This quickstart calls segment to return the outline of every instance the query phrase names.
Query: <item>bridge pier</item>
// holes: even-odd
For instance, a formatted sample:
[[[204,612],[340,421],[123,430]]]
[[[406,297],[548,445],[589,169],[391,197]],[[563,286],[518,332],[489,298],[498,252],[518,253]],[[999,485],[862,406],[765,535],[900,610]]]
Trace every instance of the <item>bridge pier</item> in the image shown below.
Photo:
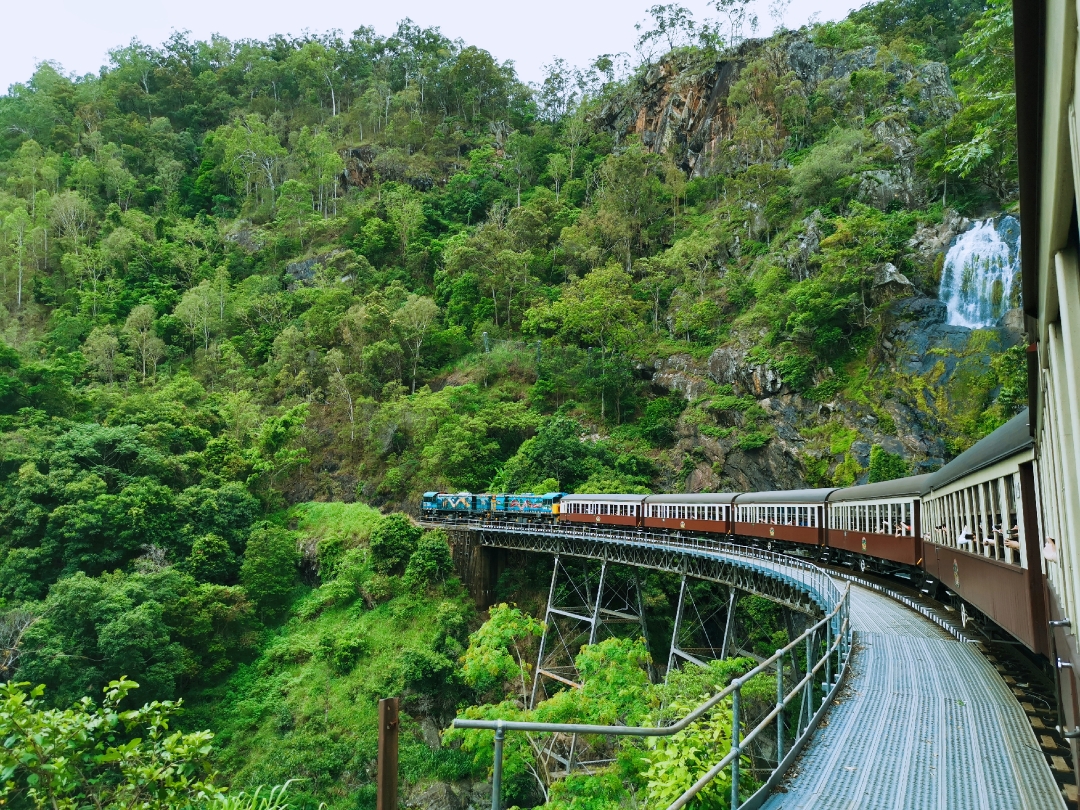
[[[619,627],[631,628],[648,642],[644,604],[637,573],[626,576],[620,571],[614,571],[606,557],[600,557],[598,568],[593,561],[556,554],[544,617],[545,629],[541,639],[530,704],[534,705],[548,697],[546,682],[553,682],[571,687],[579,687],[578,676],[574,660],[582,645],[597,643],[605,638],[627,634],[619,631]]]
[[[495,604],[497,584],[500,576],[512,563],[511,556],[520,554],[507,549],[484,545],[472,532],[447,530],[453,560],[456,571],[472,598],[477,609],[486,610]]]

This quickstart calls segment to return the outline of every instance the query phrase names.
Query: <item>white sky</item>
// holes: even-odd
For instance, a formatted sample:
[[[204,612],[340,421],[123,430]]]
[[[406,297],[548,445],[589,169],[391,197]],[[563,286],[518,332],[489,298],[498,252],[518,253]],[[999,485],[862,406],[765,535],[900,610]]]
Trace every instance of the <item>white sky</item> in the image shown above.
[[[317,32],[338,28],[347,33],[362,25],[371,25],[383,36],[393,32],[399,19],[409,17],[422,27],[438,26],[444,34],[488,50],[499,60],[513,59],[522,79],[533,82],[542,76],[542,66],[559,55],[573,65],[584,66],[600,53],[632,52],[637,35],[633,24],[646,19],[646,11],[656,0],[533,0],[524,3],[501,0],[396,0],[311,3],[279,0],[56,0],[39,9],[35,2],[0,1],[0,92],[30,77],[38,61],[55,60],[69,73],[94,72],[108,60],[107,51],[136,37],[147,44],[159,45],[175,30],[187,30],[201,40],[216,32],[232,39],[246,38],[263,39],[276,33],[299,35],[305,29]],[[800,26],[816,11],[820,20],[839,19],[867,0],[792,0],[783,21],[791,29]],[[756,0],[763,34],[774,27],[768,12],[770,0]],[[699,21],[709,15],[707,0],[682,0]]]

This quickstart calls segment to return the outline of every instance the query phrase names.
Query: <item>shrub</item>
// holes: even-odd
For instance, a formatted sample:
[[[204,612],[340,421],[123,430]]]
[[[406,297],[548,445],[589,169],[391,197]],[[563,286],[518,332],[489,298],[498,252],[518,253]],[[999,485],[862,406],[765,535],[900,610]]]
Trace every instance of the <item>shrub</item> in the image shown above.
[[[6,740],[0,748],[0,773],[6,778],[0,784],[0,804],[18,807],[141,807],[150,810],[193,806],[208,799],[214,807],[223,795],[214,783],[209,761],[211,734],[208,730],[192,733],[168,732],[180,705],[172,702],[146,704],[138,709],[120,711],[119,705],[138,684],[124,678],[108,683],[101,707],[87,697],[67,710],[47,709],[42,706],[43,685],[27,690],[27,684],[0,684],[0,738]]]
[[[417,549],[422,532],[420,528],[414,525],[407,516],[401,513],[394,513],[383,520],[372,534],[371,545],[371,560],[373,568],[380,573],[387,574],[400,573]]]
[[[327,662],[333,671],[340,675],[346,674],[354,668],[361,657],[369,651],[370,645],[367,640],[354,633],[343,637],[324,636],[320,639],[319,650],[319,657]]]
[[[194,540],[191,552],[187,560],[188,571],[199,581],[220,584],[226,584],[234,579],[238,570],[236,557],[226,540],[213,533],[199,536]]]
[[[253,528],[249,537],[240,574],[241,583],[264,616],[276,616],[285,607],[296,581],[299,559],[294,533],[265,522]]]
[[[906,476],[909,471],[908,463],[899,455],[886,451],[879,445],[873,445],[870,452],[869,471],[869,483],[889,481]]]
[[[405,573],[404,579],[407,584],[413,587],[422,587],[445,581],[453,571],[453,566],[451,553],[445,533],[438,528],[424,533],[419,542],[417,549],[410,557]]]
[[[737,445],[741,450],[748,451],[759,449],[765,445],[771,439],[771,435],[764,431],[755,430],[740,436]]]
[[[674,395],[655,399],[647,404],[643,415],[638,423],[640,434],[646,440],[658,446],[669,445],[674,439],[676,422],[686,403],[681,397]]]
[[[324,583],[334,579],[338,575],[338,571],[346,550],[345,545],[345,539],[339,532],[335,532],[318,541],[316,548],[316,556],[318,564],[319,579]]]

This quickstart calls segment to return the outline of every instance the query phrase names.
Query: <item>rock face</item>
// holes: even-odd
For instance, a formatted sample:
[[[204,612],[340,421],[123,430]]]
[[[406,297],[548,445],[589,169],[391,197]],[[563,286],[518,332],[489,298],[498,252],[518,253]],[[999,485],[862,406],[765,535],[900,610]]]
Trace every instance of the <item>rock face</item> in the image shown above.
[[[784,383],[779,373],[766,365],[747,363],[747,352],[737,348],[721,347],[714,351],[708,362],[708,376],[719,385],[732,385],[735,394],[749,394],[759,399],[781,393],[784,389]]]
[[[483,810],[491,805],[491,785],[487,783],[454,783],[436,782],[415,791],[403,805],[411,810]]]
[[[639,92],[628,98],[607,103],[597,115],[597,124],[619,137],[636,133],[646,147],[660,155],[674,150],[679,163],[692,177],[708,174],[709,158],[732,133],[735,121],[727,98],[744,65],[763,56],[793,72],[807,94],[827,83],[824,91],[839,96],[852,72],[872,68],[890,74],[890,89],[896,90],[897,107],[920,126],[930,116],[948,116],[959,108],[946,65],[933,62],[917,65],[881,55],[875,46],[846,53],[816,46],[803,32],[792,32],[769,40],[748,40],[710,65],[687,66],[678,62],[679,56],[670,56],[653,65],[644,76]],[[869,173],[859,191],[875,204],[887,205],[895,199],[913,205],[920,201],[913,181],[916,146],[912,134],[899,119],[903,116],[885,116],[871,129],[875,138],[892,149],[897,161],[895,171]],[[911,98],[911,89],[917,87],[917,104]]]
[[[917,292],[913,284],[891,262],[875,267],[872,285],[872,297],[876,304],[884,301],[915,296]]]

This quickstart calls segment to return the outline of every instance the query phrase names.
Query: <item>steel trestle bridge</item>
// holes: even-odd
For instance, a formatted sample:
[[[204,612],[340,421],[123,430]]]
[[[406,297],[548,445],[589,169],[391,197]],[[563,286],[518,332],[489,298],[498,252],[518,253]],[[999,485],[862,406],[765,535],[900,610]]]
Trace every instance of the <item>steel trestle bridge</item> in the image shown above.
[[[1017,700],[975,646],[955,640],[926,618],[869,589],[845,585],[808,560],[718,539],[574,525],[503,521],[432,521],[468,549],[497,549],[553,555],[555,562],[534,689],[545,680],[576,687],[561,628],[579,626],[575,641],[593,643],[606,620],[647,627],[636,574],[622,592],[611,594],[610,565],[669,572],[683,577],[668,664],[705,662],[680,645],[680,630],[689,608],[687,581],[703,580],[730,589],[721,653],[739,652],[729,640],[736,591],[761,595],[804,617],[801,626],[789,629],[789,644],[673,725],[660,728],[603,727],[458,719],[457,727],[492,730],[496,735],[492,809],[501,810],[501,746],[507,732],[548,736],[550,760],[566,770],[604,764],[585,760],[578,735],[662,736],[679,731],[726,700],[733,710],[732,748],[668,809],[684,806],[720,772],[731,770],[731,807],[806,808],[1065,808],[1064,802]],[[752,727],[739,719],[740,690],[748,678],[768,671],[777,675],[777,704]],[[739,769],[749,752],[768,762],[767,775],[757,770],[759,788],[749,796],[740,791]],[[789,779],[783,792],[771,794],[831,708],[830,722],[804,753],[798,776]],[[591,575],[572,577],[574,560],[593,567]],[[562,642],[564,661],[554,662],[551,651]],[[845,700],[832,705],[843,683]]]

